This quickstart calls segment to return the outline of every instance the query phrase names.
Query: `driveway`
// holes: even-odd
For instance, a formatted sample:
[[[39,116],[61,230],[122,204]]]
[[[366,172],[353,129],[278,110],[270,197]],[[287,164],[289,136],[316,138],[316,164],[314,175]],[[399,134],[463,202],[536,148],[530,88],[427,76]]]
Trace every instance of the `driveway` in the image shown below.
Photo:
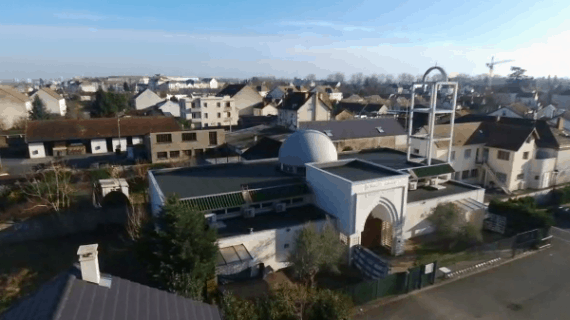
[[[431,289],[411,295],[401,300],[371,310],[353,319],[420,319],[424,320],[461,319],[570,319],[570,271],[570,232],[562,228],[553,230],[553,247],[493,269]]]

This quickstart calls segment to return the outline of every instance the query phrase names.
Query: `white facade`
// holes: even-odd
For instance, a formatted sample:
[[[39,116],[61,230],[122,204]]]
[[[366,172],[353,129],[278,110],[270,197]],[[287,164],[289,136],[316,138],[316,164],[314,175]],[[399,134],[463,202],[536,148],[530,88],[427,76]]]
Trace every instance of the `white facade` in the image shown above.
[[[106,139],[102,138],[103,139],[92,139],[90,143],[91,143],[91,150],[92,154],[108,153]]]
[[[321,99],[317,98],[317,94],[313,94],[310,98],[308,98],[302,106],[295,110],[284,108],[278,109],[278,125],[285,126],[292,130],[296,130],[299,126],[299,122],[312,121],[327,121],[331,120],[331,111],[329,108]]]
[[[112,138],[113,153],[117,148],[120,148],[120,151],[126,151],[127,149],[127,138],[125,137],[121,137],[120,139],[118,138]]]
[[[140,136],[133,136],[132,139],[132,144],[135,145],[143,144],[144,140],[144,138]]]
[[[222,126],[237,125],[239,117],[238,112],[235,106],[235,100],[227,96],[222,97],[212,96],[202,96],[204,97],[187,98],[180,100],[181,116],[184,119],[192,121],[193,128],[201,128]]]
[[[46,156],[45,147],[43,142],[39,142],[35,143],[28,143],[28,148],[29,154],[31,159],[38,158],[45,158]]]

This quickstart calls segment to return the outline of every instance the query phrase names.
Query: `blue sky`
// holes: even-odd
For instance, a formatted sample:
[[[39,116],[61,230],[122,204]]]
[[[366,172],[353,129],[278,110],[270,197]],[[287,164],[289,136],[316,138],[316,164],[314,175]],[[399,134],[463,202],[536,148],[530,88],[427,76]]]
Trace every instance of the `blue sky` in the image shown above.
[[[515,59],[511,65],[521,66],[534,76],[556,75],[560,77],[570,75],[570,64],[566,63],[566,53],[570,47],[570,7],[562,1],[401,1],[249,1],[245,2],[221,0],[215,1],[97,1],[83,2],[63,0],[43,1],[30,0],[4,3],[0,12],[0,50],[0,79],[33,77],[86,76],[160,73],[174,75],[232,77],[247,77],[256,75],[295,76],[303,77],[310,73],[322,77],[334,72],[373,74],[406,72],[418,75],[436,63],[449,71],[475,75],[487,72],[485,64],[494,54],[497,59]],[[495,73],[507,74],[510,64],[497,66]]]

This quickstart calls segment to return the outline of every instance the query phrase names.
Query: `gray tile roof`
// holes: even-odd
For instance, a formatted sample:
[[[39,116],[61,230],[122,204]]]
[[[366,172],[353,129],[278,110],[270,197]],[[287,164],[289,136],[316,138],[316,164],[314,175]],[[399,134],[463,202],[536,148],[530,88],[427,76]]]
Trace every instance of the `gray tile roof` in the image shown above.
[[[299,125],[300,129],[310,129],[322,132],[329,131],[333,135],[328,135],[332,141],[351,139],[367,138],[388,136],[407,135],[404,129],[396,119],[390,118],[382,118],[380,119],[358,119],[339,121],[321,121],[301,122]],[[381,128],[382,133],[376,128]]]
[[[81,280],[81,274],[77,267],[73,267],[68,271],[63,273],[44,285],[36,292],[14,305],[0,316],[0,320],[96,320],[150,319],[159,320],[163,319],[206,320],[222,320],[218,307],[189,299],[120,278],[112,276],[110,288]]]

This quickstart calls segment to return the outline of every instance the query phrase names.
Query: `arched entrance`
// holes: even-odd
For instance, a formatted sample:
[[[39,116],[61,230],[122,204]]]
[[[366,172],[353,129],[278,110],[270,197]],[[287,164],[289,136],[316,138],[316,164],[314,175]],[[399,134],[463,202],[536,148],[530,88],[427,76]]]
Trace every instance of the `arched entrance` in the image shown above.
[[[384,205],[379,204],[371,211],[365,223],[364,228],[361,234],[361,245],[374,251],[383,251],[388,254],[392,253],[394,235],[392,221],[389,211]]]

